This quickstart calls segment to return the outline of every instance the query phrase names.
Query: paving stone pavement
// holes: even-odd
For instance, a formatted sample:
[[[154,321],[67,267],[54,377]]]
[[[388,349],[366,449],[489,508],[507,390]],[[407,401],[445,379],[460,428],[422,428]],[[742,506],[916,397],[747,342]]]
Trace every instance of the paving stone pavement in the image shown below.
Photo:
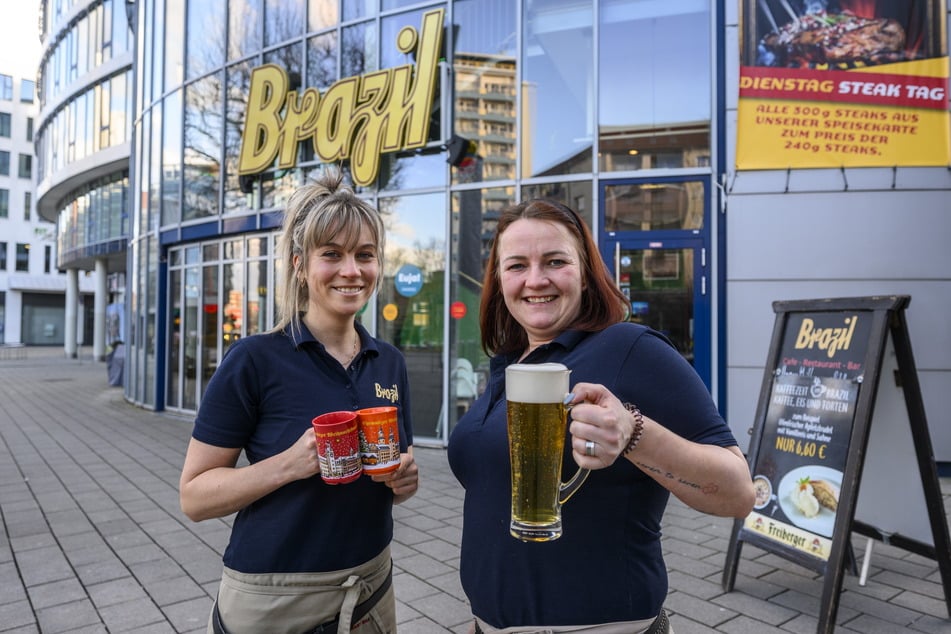
[[[124,401],[121,388],[108,387],[105,364],[92,361],[86,348],[78,359],[64,359],[62,349],[30,348],[24,358],[0,361],[0,632],[86,633],[99,632],[203,632],[220,574],[222,552],[229,534],[230,518],[192,523],[179,510],[177,484],[192,421],[138,408]],[[732,634],[815,633],[823,582],[819,575],[747,544],[744,548],[733,593],[724,593],[720,584],[732,521],[700,514],[673,500],[664,519],[664,547],[671,588],[667,602],[675,634],[728,633]],[[458,576],[463,491],[449,471],[444,448],[416,447],[422,482],[418,495],[395,509],[394,580],[401,634],[466,633],[471,618]],[[847,574],[839,602],[836,632],[951,634],[951,626],[938,567],[934,561],[876,541],[866,586]],[[951,505],[951,478],[941,479],[946,509]],[[856,535],[852,544],[861,558],[866,540]]]

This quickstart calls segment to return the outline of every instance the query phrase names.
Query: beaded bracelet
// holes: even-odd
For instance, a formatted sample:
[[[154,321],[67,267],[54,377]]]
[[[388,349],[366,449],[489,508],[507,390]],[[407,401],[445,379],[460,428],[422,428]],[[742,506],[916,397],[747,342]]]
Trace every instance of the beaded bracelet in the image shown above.
[[[634,421],[634,427],[629,440],[621,455],[625,456],[635,449],[642,435],[644,423],[643,416],[637,406],[629,403],[624,403],[624,407],[632,414]]]

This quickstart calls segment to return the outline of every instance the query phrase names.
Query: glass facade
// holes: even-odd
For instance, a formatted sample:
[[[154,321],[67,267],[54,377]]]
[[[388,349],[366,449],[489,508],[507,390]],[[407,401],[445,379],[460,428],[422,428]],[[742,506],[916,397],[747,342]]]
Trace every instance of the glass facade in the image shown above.
[[[46,219],[56,221],[58,226],[57,268],[92,268],[92,258],[109,256],[115,273],[124,271],[124,256],[130,228],[127,219],[130,205],[128,152],[132,127],[132,49],[134,42],[126,11],[126,3],[121,0],[96,0],[92,1],[46,0],[40,7],[41,26],[44,47],[36,87],[43,118],[37,121],[35,131],[36,167],[20,165],[20,172],[34,172],[38,186],[38,212]]]
[[[621,235],[679,231],[709,242],[707,214],[711,189],[695,183],[712,177],[713,81],[712,7],[709,2],[658,3],[641,0],[539,0],[530,3],[490,0],[419,2],[364,0],[156,0],[136,3],[136,86],[124,89],[137,97],[134,115],[128,305],[131,325],[126,397],[144,406],[194,412],[207,381],[231,341],[269,328],[274,319],[274,241],[286,196],[323,165],[318,139],[286,122],[292,107],[284,104],[273,117],[293,161],[277,160],[254,173],[241,173],[243,142],[255,70],[268,63],[283,70],[296,99],[312,88],[324,98],[347,81],[369,82],[387,70],[423,64],[420,53],[402,44],[408,26],[420,37],[426,15],[442,10],[444,26],[434,93],[427,115],[428,137],[411,150],[382,152],[376,177],[357,191],[381,210],[388,230],[385,278],[380,292],[360,318],[374,334],[396,345],[408,359],[417,439],[441,442],[486,380],[487,360],[481,348],[478,323],[479,291],[494,223],[501,208],[527,197],[554,197],[579,210],[601,242]],[[410,292],[395,282],[406,271],[420,272],[422,285]],[[462,150],[449,165],[447,147],[458,137]],[[354,175],[354,165],[347,159],[340,161],[346,173]],[[689,81],[672,79],[676,73],[689,73]]]

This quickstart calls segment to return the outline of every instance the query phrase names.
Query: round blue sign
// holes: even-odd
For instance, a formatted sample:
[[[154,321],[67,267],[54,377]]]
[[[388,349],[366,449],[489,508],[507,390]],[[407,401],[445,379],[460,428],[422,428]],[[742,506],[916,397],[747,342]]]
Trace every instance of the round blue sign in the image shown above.
[[[421,270],[414,265],[408,264],[404,264],[397,272],[395,278],[395,283],[396,291],[401,295],[405,297],[411,297],[417,294],[421,290],[423,283],[423,276]]]

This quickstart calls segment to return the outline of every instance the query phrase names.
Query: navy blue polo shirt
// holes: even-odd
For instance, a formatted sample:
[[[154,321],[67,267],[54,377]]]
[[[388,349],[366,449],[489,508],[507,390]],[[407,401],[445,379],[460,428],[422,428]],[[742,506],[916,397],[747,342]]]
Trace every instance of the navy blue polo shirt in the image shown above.
[[[668,592],[667,575],[661,549],[661,521],[670,493],[624,458],[606,469],[596,470],[562,508],[563,536],[546,543],[525,543],[510,536],[510,476],[504,384],[504,368],[516,360],[514,355],[492,358],[487,389],[456,426],[450,438],[448,452],[450,467],[465,489],[464,516],[460,569],[462,584],[475,615],[495,627],[584,625],[644,619],[657,615]],[[727,446],[737,443],[696,372],[661,334],[639,325],[623,322],[595,334],[569,331],[531,353],[523,363],[561,362],[571,370],[570,386],[580,382],[602,383],[623,402],[635,403],[645,415],[691,441]],[[562,478],[565,482],[578,469],[566,442]]]
[[[346,371],[303,326],[296,341],[289,328],[283,332],[252,335],[235,342],[227,351],[203,395],[193,431],[193,438],[217,447],[242,448],[252,464],[286,450],[300,438],[315,416],[326,412],[389,405],[399,407],[401,452],[412,444],[408,380],[404,358],[395,347],[372,337],[360,324],[356,324],[363,348]],[[378,555],[392,540],[392,489],[365,476],[345,485],[328,485],[318,476],[289,483],[238,512],[223,560],[227,567],[245,573],[296,572],[322,572],[354,567]]]

